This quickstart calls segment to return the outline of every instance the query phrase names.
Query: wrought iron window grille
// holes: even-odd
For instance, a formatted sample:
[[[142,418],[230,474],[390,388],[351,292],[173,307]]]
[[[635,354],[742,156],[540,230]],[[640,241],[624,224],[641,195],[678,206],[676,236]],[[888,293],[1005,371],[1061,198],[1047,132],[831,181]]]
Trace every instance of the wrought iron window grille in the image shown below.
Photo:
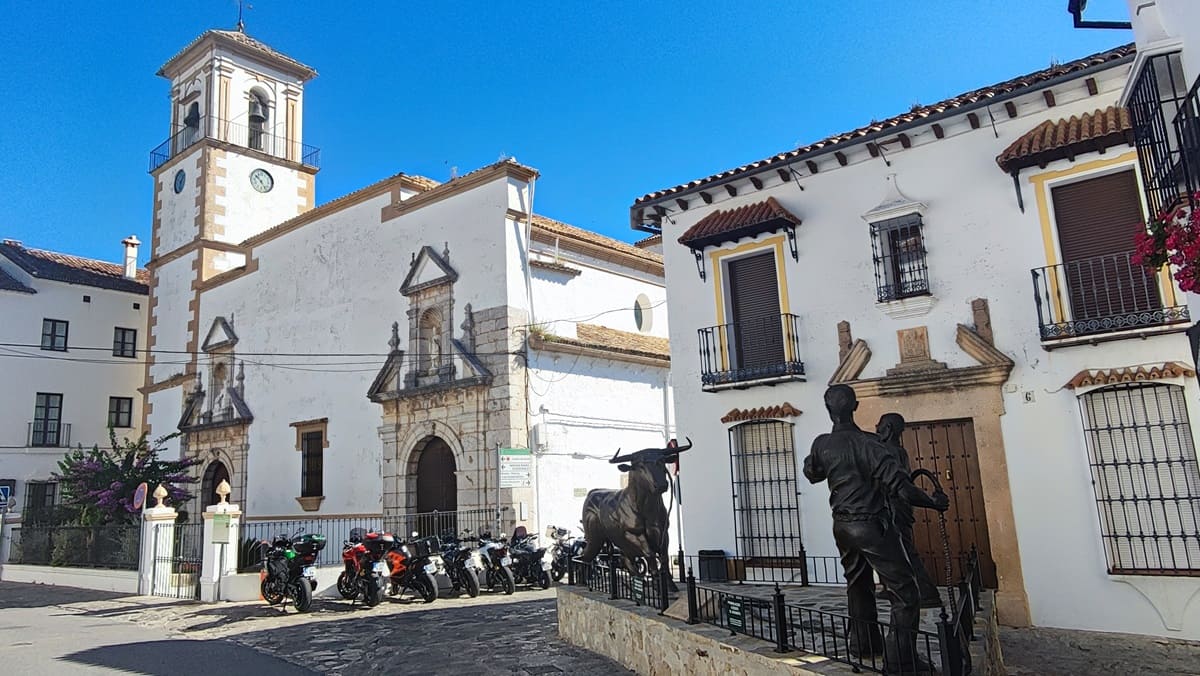
[[[912,213],[871,223],[871,241],[878,302],[888,302],[930,293],[928,270],[923,233],[923,222],[920,214]]]
[[[734,532],[737,555],[744,559],[746,579],[758,581],[797,582],[804,578],[807,564],[805,550],[801,535],[796,460],[792,424],[776,421],[755,421],[737,425],[729,431],[730,462],[734,516]]]
[[[1196,180],[1194,164],[1190,169],[1183,149],[1187,143],[1198,141],[1190,125],[1196,119],[1195,86],[1190,92],[1185,82],[1180,51],[1148,57],[1138,76],[1128,103],[1144,182],[1144,192],[1152,216],[1157,216],[1185,199],[1190,201]]]
[[[700,348],[702,385],[709,388],[780,378],[800,379],[805,375],[805,364],[800,358],[799,317],[792,314],[780,314],[698,329]]]

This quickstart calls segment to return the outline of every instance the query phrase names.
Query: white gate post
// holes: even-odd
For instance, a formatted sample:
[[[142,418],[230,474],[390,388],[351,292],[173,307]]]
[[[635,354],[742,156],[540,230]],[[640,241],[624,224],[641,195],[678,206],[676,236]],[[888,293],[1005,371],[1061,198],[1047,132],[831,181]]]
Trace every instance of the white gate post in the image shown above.
[[[203,514],[204,531],[203,552],[200,587],[200,600],[208,602],[218,601],[229,592],[221,589],[221,579],[236,575],[238,558],[240,519],[241,514],[238,505],[228,503],[227,498],[232,489],[224,479],[216,490],[221,500],[218,504],[208,506]],[[229,517],[227,540],[228,544],[214,543],[214,519],[215,515],[225,515]]]
[[[174,508],[163,504],[163,500],[167,497],[167,490],[159,484],[153,495],[157,500],[157,506],[143,510],[143,517],[139,557],[139,594],[150,595],[154,591],[155,565],[158,560],[169,561],[172,555],[174,540],[174,524],[178,514]],[[168,574],[167,583],[172,578]]]

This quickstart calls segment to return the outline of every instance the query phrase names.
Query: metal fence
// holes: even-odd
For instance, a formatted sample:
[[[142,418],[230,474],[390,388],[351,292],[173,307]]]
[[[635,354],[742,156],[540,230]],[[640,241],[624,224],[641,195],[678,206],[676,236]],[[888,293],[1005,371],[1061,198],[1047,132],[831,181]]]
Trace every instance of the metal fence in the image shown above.
[[[498,536],[498,512],[493,507],[467,510],[422,512],[386,518],[385,528],[405,540],[415,532],[421,537],[448,535],[458,536],[468,529],[474,534],[489,533]]]
[[[258,151],[276,157],[318,168],[320,161],[320,150],[312,145],[300,143],[276,132],[278,125],[268,124],[260,128],[209,116],[197,119],[178,128],[174,134],[150,152],[149,171],[152,172],[202,139],[208,138]]]
[[[11,563],[20,564],[127,570],[138,570],[141,528],[136,524],[117,524],[99,526],[29,525],[12,530],[12,547],[9,559]]]
[[[625,569],[616,556],[601,555],[589,563],[577,558],[573,560],[568,572],[568,584],[586,586],[589,590],[604,593],[612,600],[624,599],[633,601],[636,605],[652,607],[664,612],[669,605],[669,581],[660,574],[641,574]]]
[[[676,555],[672,557],[674,567],[678,573],[677,579],[682,582],[686,579],[686,571],[690,569],[697,571],[700,582],[737,582],[812,585],[836,585],[845,583],[839,556],[809,556],[801,546],[794,556],[760,557],[727,556],[723,550],[702,551],[699,555]]]
[[[182,599],[198,599],[203,559],[203,549],[204,523],[176,523],[172,524],[157,524],[154,528],[154,560],[151,581],[151,595]]]

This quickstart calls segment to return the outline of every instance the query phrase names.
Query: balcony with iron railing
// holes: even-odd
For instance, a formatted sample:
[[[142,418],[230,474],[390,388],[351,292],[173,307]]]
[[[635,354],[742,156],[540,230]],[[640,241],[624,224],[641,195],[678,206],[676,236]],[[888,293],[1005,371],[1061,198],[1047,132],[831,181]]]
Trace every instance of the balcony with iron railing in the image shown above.
[[[1120,338],[1123,331],[1142,335],[1148,330],[1184,323],[1189,320],[1188,308],[1177,295],[1168,278],[1165,285],[1159,275],[1133,262],[1133,252],[1123,252],[1032,269],[1032,275],[1041,341],[1046,349],[1079,339],[1086,342]]]
[[[1196,205],[1196,194],[1200,189],[1200,78],[1197,78],[1188,91],[1173,122],[1179,149],[1179,172],[1181,181],[1180,190],[1194,209]]]
[[[256,127],[232,122],[213,117],[194,119],[150,152],[149,171],[152,172],[200,141],[210,139],[260,152],[273,157],[315,168],[319,167],[320,149],[288,138],[274,132],[273,126]]]
[[[804,380],[805,371],[799,348],[799,317],[791,314],[778,314],[698,329],[703,389],[710,392],[726,389],[741,389],[762,384],[772,384],[793,380]]]
[[[36,420],[27,423],[27,446],[34,448],[65,448],[70,446],[71,424],[66,424],[55,421]]]

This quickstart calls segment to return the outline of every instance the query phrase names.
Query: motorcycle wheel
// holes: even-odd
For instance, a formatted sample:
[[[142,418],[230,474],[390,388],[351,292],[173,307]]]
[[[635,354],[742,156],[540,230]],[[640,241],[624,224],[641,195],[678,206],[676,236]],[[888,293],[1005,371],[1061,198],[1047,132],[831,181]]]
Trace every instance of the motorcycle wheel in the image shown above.
[[[299,612],[307,612],[311,607],[313,598],[311,590],[307,580],[302,578],[293,585],[293,606]]]
[[[362,581],[363,593],[363,597],[364,604],[368,607],[375,607],[381,602],[381,594],[378,582],[373,578]]]
[[[552,567],[552,577],[555,582],[560,582],[565,574],[566,570],[558,564],[556,562]]]
[[[276,605],[280,603],[284,600],[283,594],[279,592],[271,582],[269,577],[262,580],[260,587],[260,592],[263,599],[267,601],[269,605]]]
[[[551,580],[549,574],[545,570],[541,570],[537,580],[537,584],[544,590],[550,588]]]
[[[512,595],[515,591],[515,582],[512,571],[506,566],[501,568],[500,579],[502,590],[506,595]]]
[[[422,598],[425,603],[430,603],[438,598],[438,586],[436,580],[428,573],[423,573],[418,579],[418,590]]]
[[[480,588],[478,576],[475,570],[469,568],[464,572],[465,585],[464,583],[465,589],[469,597],[474,598],[478,596],[480,592]]]
[[[348,571],[344,571],[338,576],[336,585],[338,592],[344,599],[351,600],[358,596],[359,589],[352,574]]]

